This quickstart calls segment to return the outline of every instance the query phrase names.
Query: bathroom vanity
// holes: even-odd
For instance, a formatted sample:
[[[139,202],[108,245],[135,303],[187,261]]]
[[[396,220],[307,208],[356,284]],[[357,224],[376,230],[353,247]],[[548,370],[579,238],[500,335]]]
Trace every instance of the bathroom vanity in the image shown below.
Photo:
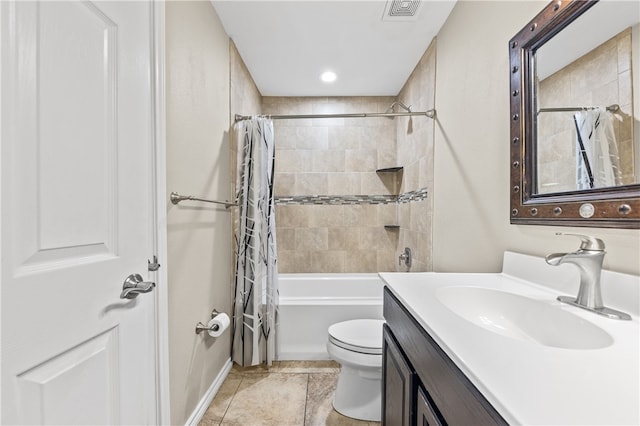
[[[384,425],[492,424],[638,424],[640,420],[640,328],[638,322],[640,291],[640,277],[602,270],[602,287],[605,304],[631,314],[631,321],[613,320],[555,300],[558,295],[576,296],[580,276],[573,265],[551,267],[540,258],[506,252],[502,272],[494,274],[412,273],[380,273],[386,284],[384,295],[383,400],[382,417]]]
[[[384,314],[386,321],[383,331],[383,409],[382,416],[385,425],[433,425],[456,424],[491,425],[506,424],[504,420],[420,325],[387,287],[384,292]]]

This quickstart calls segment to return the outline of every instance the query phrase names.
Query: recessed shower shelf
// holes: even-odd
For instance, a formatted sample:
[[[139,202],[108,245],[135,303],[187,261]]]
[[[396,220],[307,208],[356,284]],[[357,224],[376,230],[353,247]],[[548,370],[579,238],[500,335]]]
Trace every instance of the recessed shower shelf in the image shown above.
[[[387,230],[399,230],[400,228],[400,226],[398,225],[384,225],[384,228]]]
[[[403,166],[396,166],[398,167],[393,167],[377,169],[376,172],[379,173],[393,173],[398,172],[403,170]]]

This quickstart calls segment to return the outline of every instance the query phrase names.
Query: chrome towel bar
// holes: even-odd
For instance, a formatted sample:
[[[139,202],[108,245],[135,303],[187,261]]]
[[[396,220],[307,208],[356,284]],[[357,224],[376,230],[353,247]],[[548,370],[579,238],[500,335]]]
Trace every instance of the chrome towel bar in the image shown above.
[[[192,196],[181,195],[176,192],[171,192],[170,196],[170,200],[172,204],[176,205],[182,201],[186,200],[206,202],[211,203],[224,205],[227,209],[233,206],[238,206],[238,204],[224,200],[226,201],[209,200]]]

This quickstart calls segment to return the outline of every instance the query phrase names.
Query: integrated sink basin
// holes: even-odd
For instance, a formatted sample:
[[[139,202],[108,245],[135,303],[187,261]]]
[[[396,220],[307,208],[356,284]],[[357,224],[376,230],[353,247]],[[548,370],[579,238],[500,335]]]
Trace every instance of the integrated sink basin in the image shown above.
[[[584,350],[604,348],[613,344],[613,338],[604,330],[578,316],[550,304],[520,295],[503,291],[477,287],[454,286],[437,288],[436,295],[438,301],[459,316],[475,325],[498,334],[515,339],[533,342],[546,346],[559,348]]]

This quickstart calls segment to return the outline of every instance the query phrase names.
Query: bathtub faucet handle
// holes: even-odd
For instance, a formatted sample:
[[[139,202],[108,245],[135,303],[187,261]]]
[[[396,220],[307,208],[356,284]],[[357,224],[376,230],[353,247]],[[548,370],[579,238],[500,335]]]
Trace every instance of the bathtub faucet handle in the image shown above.
[[[405,266],[409,268],[411,267],[412,261],[412,253],[410,248],[409,247],[405,247],[404,252],[399,255],[399,266],[402,266],[403,261],[405,265]]]

